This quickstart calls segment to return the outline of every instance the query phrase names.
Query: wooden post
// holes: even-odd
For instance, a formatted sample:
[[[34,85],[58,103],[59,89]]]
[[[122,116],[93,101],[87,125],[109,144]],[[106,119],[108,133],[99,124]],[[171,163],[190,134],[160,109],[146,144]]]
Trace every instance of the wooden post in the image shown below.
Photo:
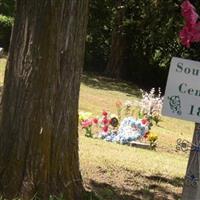
[[[185,178],[184,183],[183,191],[181,200],[199,200],[200,198],[200,181],[199,183],[200,177],[200,157],[199,159],[200,153],[200,123],[196,123],[195,126],[194,134],[191,149],[188,164]]]

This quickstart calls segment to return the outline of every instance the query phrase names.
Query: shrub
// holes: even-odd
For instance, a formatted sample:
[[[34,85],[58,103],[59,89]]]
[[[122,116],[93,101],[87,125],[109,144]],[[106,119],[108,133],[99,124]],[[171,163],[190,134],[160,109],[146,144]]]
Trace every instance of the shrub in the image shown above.
[[[2,15],[0,15],[0,47],[2,47],[7,51],[9,47],[11,33],[13,22],[13,18],[11,17],[6,16]]]

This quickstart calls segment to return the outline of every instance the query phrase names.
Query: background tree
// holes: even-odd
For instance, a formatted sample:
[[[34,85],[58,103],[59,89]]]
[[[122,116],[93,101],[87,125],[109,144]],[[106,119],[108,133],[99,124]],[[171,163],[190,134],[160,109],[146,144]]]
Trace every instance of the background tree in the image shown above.
[[[127,35],[124,24],[126,17],[126,5],[124,0],[117,0],[116,2],[114,18],[114,21],[112,34],[111,51],[109,58],[108,63],[105,70],[105,74],[111,77],[118,78],[122,77],[125,72],[124,67],[125,69],[126,62],[125,64],[126,57],[128,53],[127,51],[128,47]]]
[[[86,48],[86,56],[84,69],[87,71],[103,72],[104,71],[108,61],[108,57],[110,50],[111,36],[110,38],[111,33],[111,29],[113,21],[113,11],[114,1],[112,0],[93,0],[89,2],[89,17],[87,33]]]
[[[84,56],[84,45],[86,33],[87,15],[88,0],[82,0],[78,1],[70,0],[55,0],[51,1],[43,0],[16,0],[16,14],[9,55],[5,73],[4,90],[2,100],[2,110],[0,134],[0,193],[4,198],[11,199],[15,197],[30,200],[35,194],[42,199],[48,199],[49,195],[63,195],[65,200],[81,200],[83,190],[82,181],[79,169],[78,148],[78,106],[80,79]]]
[[[167,1],[163,0],[148,0],[144,1],[134,0],[129,0],[125,1],[121,0],[116,1],[110,0],[92,0],[89,5],[89,20],[86,47],[86,53],[84,70],[99,73],[106,74],[115,78],[119,77],[128,80],[145,87],[165,87],[166,80],[168,72],[168,67],[172,56],[176,56],[198,60],[200,56],[199,57],[200,44],[193,44],[192,49],[186,49],[179,44],[178,33],[181,29],[183,22],[180,15],[180,5],[183,0],[171,0]],[[10,34],[6,31],[10,32],[12,23],[9,19],[9,22],[0,16],[0,46],[6,47],[9,43]],[[0,11],[4,13],[4,15],[12,16],[14,11],[13,7],[14,1],[4,0],[0,0],[4,4],[0,3]],[[200,1],[190,0],[197,8],[200,8]],[[6,7],[11,9],[8,13]],[[8,27],[10,29],[4,28],[1,27]]]
[[[121,9],[116,10],[116,5],[105,0],[103,2],[103,6],[98,6],[101,2],[100,0],[96,0],[90,2],[90,12],[87,47],[86,60],[85,69],[96,72],[106,73],[111,75],[113,71],[120,73],[113,74],[112,77],[120,77],[146,87],[165,87],[166,80],[168,72],[168,67],[172,56],[189,57],[198,60],[199,58],[199,44],[194,44],[192,49],[187,49],[182,47],[179,42],[178,35],[183,23],[180,14],[180,6],[181,0],[174,1],[154,0],[141,1],[137,0],[118,1],[116,2]],[[198,1],[192,1],[195,2],[197,8],[200,7]],[[107,68],[112,64],[112,68]],[[102,28],[106,26],[106,30]],[[114,44],[118,44],[117,48]],[[122,7],[119,6],[121,2]],[[120,67],[122,70],[118,70]]]

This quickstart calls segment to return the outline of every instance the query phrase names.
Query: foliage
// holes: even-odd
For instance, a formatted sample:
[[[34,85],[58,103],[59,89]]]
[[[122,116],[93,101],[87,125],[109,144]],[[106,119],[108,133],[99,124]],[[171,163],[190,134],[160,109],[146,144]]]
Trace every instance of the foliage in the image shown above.
[[[136,0],[128,0],[123,3],[126,10],[123,23],[123,32],[121,33],[127,41],[127,47],[126,56],[120,59],[126,59],[124,66],[124,71],[126,72],[123,78],[139,83],[143,87],[159,87],[164,88],[166,82],[170,59],[174,56],[199,60],[200,56],[200,44],[192,44],[190,50],[181,46],[178,38],[178,34],[184,23],[180,14],[181,11],[180,6],[183,0],[148,0],[144,1]],[[86,43],[86,53],[84,70],[103,73],[108,62],[109,56],[111,49],[112,32],[114,27],[114,19],[116,15],[116,2],[111,0],[92,0],[89,5],[89,19]],[[14,16],[14,0],[0,0],[0,13],[6,16]],[[3,30],[0,24],[0,45],[7,49],[8,47],[11,29],[11,25],[8,32]],[[200,9],[200,1],[191,1],[197,9]]]
[[[13,18],[11,17],[6,16],[2,15],[0,15],[0,24],[2,24],[2,27],[11,27],[13,24]]]
[[[113,4],[114,4],[112,0],[92,0],[89,4],[89,8],[90,12],[89,13],[88,32],[86,40],[86,58],[85,69],[90,70],[97,71],[95,72],[103,71],[106,64],[108,60],[108,55],[109,55],[111,39],[110,34],[111,36],[112,22]]]
[[[13,23],[14,10],[15,2],[14,0],[0,0],[0,47],[3,47],[7,52],[8,50],[10,41],[11,31]]]
[[[178,34],[184,24],[180,12],[180,7],[182,0],[149,0],[145,1],[135,0],[128,0],[123,2],[126,10],[123,24],[124,28],[122,33],[127,41],[127,47],[126,56],[120,59],[127,59],[124,65],[124,69],[126,72],[124,78],[132,81],[146,87],[159,87],[164,88],[166,82],[170,60],[171,60],[172,56],[181,57],[199,60],[200,45],[196,44],[193,44],[191,49],[187,49],[181,46],[178,38]],[[85,69],[97,72],[103,72],[108,62],[111,45],[111,34],[114,27],[113,23],[116,12],[115,4],[108,0],[96,0],[90,2],[90,12],[87,42],[86,61]],[[196,8],[200,8],[200,1],[194,1]]]
[[[7,51],[8,50],[10,39],[11,31],[13,23],[13,18],[8,16],[0,15],[0,47],[4,47]]]
[[[14,14],[14,12],[15,0],[0,0],[0,13],[7,16],[13,16]]]

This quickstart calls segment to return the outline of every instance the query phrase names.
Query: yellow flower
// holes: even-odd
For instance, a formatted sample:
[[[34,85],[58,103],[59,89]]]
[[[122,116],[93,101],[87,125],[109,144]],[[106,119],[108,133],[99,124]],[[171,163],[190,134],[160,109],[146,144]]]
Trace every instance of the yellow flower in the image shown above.
[[[155,142],[158,138],[157,134],[150,132],[148,135],[148,140],[151,142]]]

